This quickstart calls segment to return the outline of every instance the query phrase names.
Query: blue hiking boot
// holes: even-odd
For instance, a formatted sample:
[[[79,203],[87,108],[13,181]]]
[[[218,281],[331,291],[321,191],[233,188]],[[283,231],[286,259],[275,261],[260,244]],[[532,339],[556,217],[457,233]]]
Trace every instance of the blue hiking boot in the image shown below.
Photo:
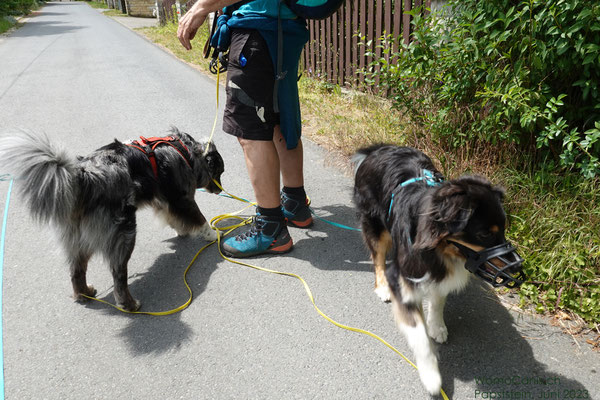
[[[290,236],[284,219],[257,214],[249,230],[239,235],[225,239],[222,243],[221,249],[226,256],[236,258],[244,258],[264,254],[281,254],[289,252],[293,246],[293,242]]]
[[[313,225],[313,221],[312,215],[308,206],[309,202],[307,197],[297,198],[286,193],[287,192],[281,191],[281,201],[283,213],[287,220],[288,224],[300,228],[307,228]]]

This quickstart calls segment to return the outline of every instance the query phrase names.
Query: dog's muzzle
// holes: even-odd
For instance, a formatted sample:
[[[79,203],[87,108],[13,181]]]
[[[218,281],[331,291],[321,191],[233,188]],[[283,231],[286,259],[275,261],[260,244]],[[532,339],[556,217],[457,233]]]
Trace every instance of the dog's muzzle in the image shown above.
[[[479,251],[475,251],[457,242],[451,240],[447,241],[457,247],[466,258],[465,267],[469,272],[473,273],[485,281],[496,287],[504,286],[510,288],[517,288],[522,284],[525,279],[525,275],[522,269],[523,260],[516,251],[516,249],[508,242]]]

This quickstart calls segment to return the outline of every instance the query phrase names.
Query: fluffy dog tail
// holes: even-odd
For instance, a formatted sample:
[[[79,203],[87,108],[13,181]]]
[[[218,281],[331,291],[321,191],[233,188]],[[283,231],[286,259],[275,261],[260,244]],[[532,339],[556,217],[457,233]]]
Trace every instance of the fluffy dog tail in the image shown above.
[[[351,159],[351,163],[353,166],[354,176],[358,170],[358,169],[364,160],[367,156],[367,154],[363,153],[360,150],[354,154]]]
[[[61,223],[69,217],[74,205],[76,195],[75,191],[76,165],[75,160],[67,155],[66,151],[51,144],[47,136],[24,131],[20,131],[0,137],[0,172],[9,172],[17,181],[21,181],[19,187],[21,195],[28,205],[33,218],[42,222],[56,222]]]
[[[352,156],[351,161],[354,171],[354,175],[355,175],[363,161],[373,152],[378,149],[385,146],[384,144],[376,144],[368,147],[362,148],[360,149]]]

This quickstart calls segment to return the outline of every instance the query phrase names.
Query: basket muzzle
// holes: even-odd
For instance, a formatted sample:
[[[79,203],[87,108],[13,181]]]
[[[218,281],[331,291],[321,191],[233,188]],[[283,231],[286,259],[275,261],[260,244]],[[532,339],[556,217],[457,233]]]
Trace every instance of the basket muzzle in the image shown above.
[[[465,267],[467,270],[493,286],[498,287],[502,286],[510,288],[517,288],[522,284],[525,279],[525,275],[522,269],[523,260],[510,243],[506,242],[496,246],[484,249],[480,251],[476,251],[460,243],[454,241],[448,240],[448,242],[457,247],[461,253],[466,258]]]

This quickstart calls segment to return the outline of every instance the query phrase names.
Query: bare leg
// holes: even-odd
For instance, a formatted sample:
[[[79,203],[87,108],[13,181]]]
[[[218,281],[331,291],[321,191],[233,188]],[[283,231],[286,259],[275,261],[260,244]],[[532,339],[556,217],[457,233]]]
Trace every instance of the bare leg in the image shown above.
[[[273,141],[261,141],[238,139],[242,147],[250,180],[254,191],[257,203],[260,207],[267,208],[272,208],[279,207],[280,203],[280,164],[278,154]]]
[[[274,138],[273,140],[279,157],[281,173],[284,187],[299,187],[304,186],[303,165],[303,147],[301,139],[299,139],[297,147],[290,150],[287,149],[287,145],[285,140],[281,133],[280,127],[276,126],[274,129]]]

